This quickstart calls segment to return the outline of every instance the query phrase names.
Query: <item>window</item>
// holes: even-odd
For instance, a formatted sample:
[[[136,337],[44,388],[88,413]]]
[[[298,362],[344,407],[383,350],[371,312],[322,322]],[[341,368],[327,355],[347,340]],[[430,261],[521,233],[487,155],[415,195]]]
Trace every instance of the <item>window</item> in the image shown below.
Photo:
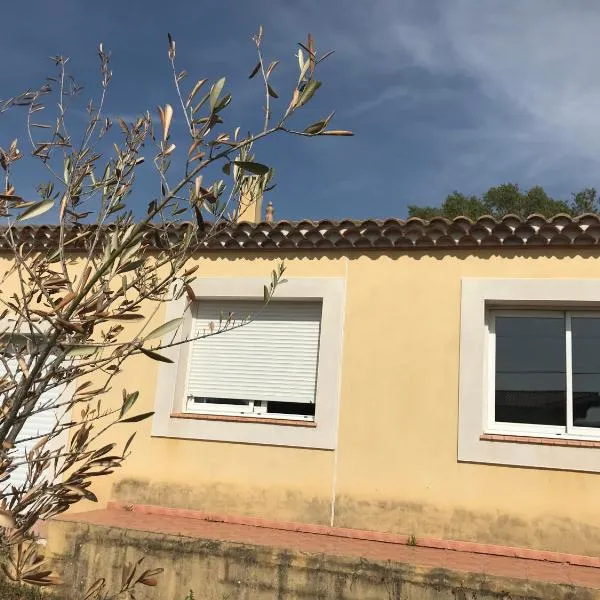
[[[266,306],[260,301],[230,301],[200,300],[194,306],[192,331],[195,336],[210,332],[213,327],[218,325],[222,315],[233,315],[234,322],[251,317],[248,323],[213,336],[200,339],[192,343],[188,373],[186,411],[196,413],[313,421],[315,413],[316,384],[322,307],[321,302],[273,301]]]
[[[514,311],[491,311],[490,316],[490,364],[494,384],[490,386],[490,430],[545,435],[600,436],[600,313],[588,313],[573,311]]]
[[[600,279],[550,278],[505,278],[463,278],[461,282],[460,353],[457,368],[459,379],[457,456],[459,461],[593,472],[600,472],[599,454],[600,450]]]
[[[210,330],[210,322],[218,324],[221,315],[232,311],[239,317],[254,315],[254,320],[243,327],[188,344],[184,343],[163,350],[162,354],[171,362],[158,363],[152,435],[162,437],[335,450],[337,437],[345,305],[345,279],[341,277],[288,277],[288,281],[277,289],[275,298],[263,309],[263,278],[226,276],[198,278],[191,285],[198,301],[189,308],[185,296],[167,303],[164,322],[184,315],[184,321],[174,341],[182,342],[198,331]]]
[[[9,484],[18,488],[27,481],[28,466],[25,461],[26,454],[41,438],[51,433],[55,430],[57,423],[65,414],[65,409],[62,410],[52,406],[61,401],[66,401],[66,395],[70,392],[64,384],[49,388],[40,396],[34,413],[28,417],[15,441],[15,449],[13,455],[13,464],[20,463],[10,475]],[[9,372],[7,373],[4,364],[0,362],[0,377],[8,376],[12,379],[20,380],[21,372],[13,352],[5,354],[6,364]],[[66,442],[68,431],[55,435],[54,443],[49,443],[48,448],[55,449]]]

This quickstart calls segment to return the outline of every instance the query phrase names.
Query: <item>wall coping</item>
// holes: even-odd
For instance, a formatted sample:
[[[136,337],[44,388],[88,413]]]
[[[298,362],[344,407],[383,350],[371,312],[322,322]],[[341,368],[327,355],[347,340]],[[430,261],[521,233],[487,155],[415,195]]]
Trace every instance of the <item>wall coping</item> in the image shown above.
[[[448,540],[430,537],[417,537],[400,534],[295,522],[279,521],[247,516],[213,513],[190,509],[174,508],[156,505],[126,504],[110,500],[107,504],[107,510],[125,511],[151,515],[185,518],[220,523],[249,526],[276,530],[386,543],[487,555],[557,563],[596,568],[600,568],[600,558],[596,557],[549,551],[457,540]],[[77,520],[77,513],[63,517],[69,520]],[[59,516],[58,520],[64,518]]]

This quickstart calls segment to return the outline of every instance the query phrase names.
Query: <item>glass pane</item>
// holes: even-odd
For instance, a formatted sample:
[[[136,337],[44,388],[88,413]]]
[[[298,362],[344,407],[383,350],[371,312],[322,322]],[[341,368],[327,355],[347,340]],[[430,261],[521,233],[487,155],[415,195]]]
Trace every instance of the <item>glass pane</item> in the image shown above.
[[[566,426],[566,342],[564,318],[540,317],[535,316],[519,317],[499,317],[495,318],[496,336],[495,421],[504,422]]]
[[[218,404],[238,406],[245,406],[249,405],[250,401],[242,399],[219,398],[205,397],[201,397],[193,396],[193,401],[198,404]]]
[[[573,426],[600,427],[600,318],[573,317],[571,321],[572,327],[573,384]]]
[[[315,403],[301,403],[277,402],[269,401],[267,404],[267,413],[306,416],[315,416]]]

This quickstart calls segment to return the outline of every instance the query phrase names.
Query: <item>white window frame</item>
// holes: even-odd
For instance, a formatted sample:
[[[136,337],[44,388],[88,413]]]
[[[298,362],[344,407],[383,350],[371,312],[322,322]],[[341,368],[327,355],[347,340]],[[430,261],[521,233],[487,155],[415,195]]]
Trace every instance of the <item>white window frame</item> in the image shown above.
[[[240,421],[205,419],[199,414],[191,414],[187,407],[187,370],[190,344],[175,346],[162,352],[174,363],[160,363],[158,367],[152,436],[165,437],[329,449],[335,449],[337,441],[339,395],[340,386],[345,302],[345,279],[337,277],[310,278],[288,277],[288,281],[277,288],[276,301],[295,300],[322,301],[322,309],[316,389],[314,422],[306,423],[303,418],[296,426],[292,415],[282,415],[282,423],[264,422],[268,420],[251,416]],[[244,300],[262,300],[265,280],[261,278],[206,277],[196,279],[192,285],[196,298],[203,299]],[[184,315],[184,321],[175,341],[181,340],[191,332],[193,324],[192,309],[186,310],[186,297],[167,303],[164,322]],[[274,416],[267,413],[269,421]]]
[[[223,403],[197,403],[192,400],[189,395],[186,395],[187,402],[183,403],[183,411],[192,414],[207,414],[227,416],[242,416],[259,419],[263,418],[279,420],[315,422],[315,416],[311,415],[274,413],[267,412],[268,401],[264,400],[260,401],[248,400],[246,404],[236,404],[238,405]],[[191,369],[192,368],[190,353],[188,352],[187,360],[186,379],[186,391]],[[321,328],[322,315],[323,313],[321,299],[317,302],[320,304],[319,328]],[[280,300],[278,293],[271,302],[285,302],[285,299]],[[260,308],[265,300],[261,297],[257,305]],[[314,375],[318,378],[318,367]],[[310,301],[307,297],[303,300]],[[320,346],[317,351],[320,353]],[[303,406],[300,402],[298,406]],[[317,383],[315,379],[315,388]],[[316,397],[314,400],[316,404]]]
[[[600,279],[463,278],[461,283],[460,342],[459,365],[458,442],[457,455],[458,461],[595,472],[600,472],[600,448],[559,445],[551,443],[558,438],[591,441],[596,440],[580,428],[570,433],[543,432],[539,430],[499,428],[492,426],[493,413],[490,408],[491,385],[494,385],[493,362],[490,358],[489,311],[507,309],[562,311],[600,312]],[[525,443],[503,438],[503,436],[540,438],[534,443]]]
[[[237,415],[256,416],[265,412],[260,405],[262,403],[250,400],[245,404],[233,404],[229,405],[225,403],[197,403],[188,396],[188,401],[185,407],[185,412],[193,414]]]
[[[51,452],[55,452],[62,448],[67,447],[71,428],[65,427],[54,436],[46,445],[46,449]],[[67,423],[72,417],[73,406],[70,412],[65,405],[53,410],[53,415],[57,424]],[[77,381],[73,380],[65,386],[60,393],[61,400],[61,404],[73,397],[77,386]],[[35,340],[40,335],[49,331],[49,325],[42,323],[38,329],[43,333],[36,333],[32,335],[26,324],[22,323],[18,332],[31,337]],[[14,322],[6,320],[0,320],[0,338],[7,337],[14,332]],[[65,474],[57,475],[51,470],[52,475],[51,479],[58,481],[63,481]],[[29,446],[35,445],[36,441],[29,442]],[[19,455],[15,453],[15,458]],[[16,460],[22,460],[21,457]]]
[[[246,404],[230,405],[223,403],[197,403],[189,398],[184,411],[191,414],[211,414],[225,416],[244,416],[258,418],[264,418],[280,420],[314,421],[314,415],[274,413],[267,412],[267,401],[260,401],[248,400]]]
[[[573,388],[572,365],[572,333],[571,320],[573,316],[585,318],[600,318],[600,311],[572,310],[498,309],[492,308],[487,310],[488,346],[487,425],[485,429],[486,433],[502,435],[514,435],[532,437],[553,437],[565,439],[590,439],[600,440],[600,428],[574,426],[573,421]],[[495,354],[496,350],[495,329],[495,321],[497,317],[515,317],[519,318],[534,317],[556,318],[565,321],[565,341],[566,425],[562,426],[535,424],[500,422],[495,421]]]

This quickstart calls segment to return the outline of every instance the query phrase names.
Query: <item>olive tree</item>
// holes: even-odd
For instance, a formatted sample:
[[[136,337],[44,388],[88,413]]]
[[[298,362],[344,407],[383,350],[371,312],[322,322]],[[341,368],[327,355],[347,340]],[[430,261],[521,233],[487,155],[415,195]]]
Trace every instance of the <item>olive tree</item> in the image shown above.
[[[127,371],[128,359],[140,354],[150,361],[169,361],[160,351],[170,346],[192,340],[175,341],[181,317],[152,329],[153,318],[164,302],[185,296],[190,304],[195,300],[191,285],[196,267],[189,265],[190,255],[223,229],[231,226],[249,204],[273,187],[273,169],[256,160],[254,152],[275,133],[311,137],[352,135],[329,127],[333,114],[300,129],[289,126],[290,118],[309,103],[322,84],[317,78],[318,65],[330,54],[318,55],[311,35],[298,49],[298,79],[283,101],[270,81],[279,61],[267,62],[262,54],[263,28],[253,38],[258,58],[250,74],[264,89],[262,128],[250,133],[241,125],[226,127],[225,116],[232,100],[225,78],[189,82],[188,73],[177,68],[175,40],[169,35],[167,53],[179,106],[166,104],[129,122],[104,116],[105,102],[112,76],[109,53],[99,44],[100,82],[98,97],[87,104],[85,125],[77,136],[70,127],[69,110],[83,90],[68,71],[68,58],[53,56],[57,73],[40,87],[0,102],[0,113],[23,109],[25,142],[12,141],[0,149],[0,199],[5,226],[0,230],[8,268],[0,274],[0,527],[2,534],[2,572],[13,582],[47,586],[58,582],[41,555],[32,530],[37,522],[58,515],[83,499],[94,500],[93,478],[108,476],[120,467],[130,452],[135,432],[121,448],[110,440],[113,426],[138,422],[152,415],[136,411],[137,390],[124,388],[118,406],[106,400],[117,375]],[[39,198],[34,200],[20,195],[15,164],[27,157],[42,163],[48,180],[38,186]],[[19,230],[28,220],[42,217],[56,224],[57,243],[47,250],[24,242]],[[160,569],[145,569],[139,563],[130,570],[116,596],[130,594],[137,584],[154,585]],[[140,205],[136,177],[143,162],[150,163],[160,192]],[[247,323],[252,316],[227,314],[199,337],[215,335]],[[25,433],[27,423],[46,410],[57,416],[52,430],[45,435]],[[283,279],[284,266],[278,267],[264,286],[264,302],[268,303]],[[175,111],[186,127],[187,144],[176,148],[171,131]],[[82,598],[107,598],[104,581],[100,578]],[[48,106],[58,107],[48,119]]]

